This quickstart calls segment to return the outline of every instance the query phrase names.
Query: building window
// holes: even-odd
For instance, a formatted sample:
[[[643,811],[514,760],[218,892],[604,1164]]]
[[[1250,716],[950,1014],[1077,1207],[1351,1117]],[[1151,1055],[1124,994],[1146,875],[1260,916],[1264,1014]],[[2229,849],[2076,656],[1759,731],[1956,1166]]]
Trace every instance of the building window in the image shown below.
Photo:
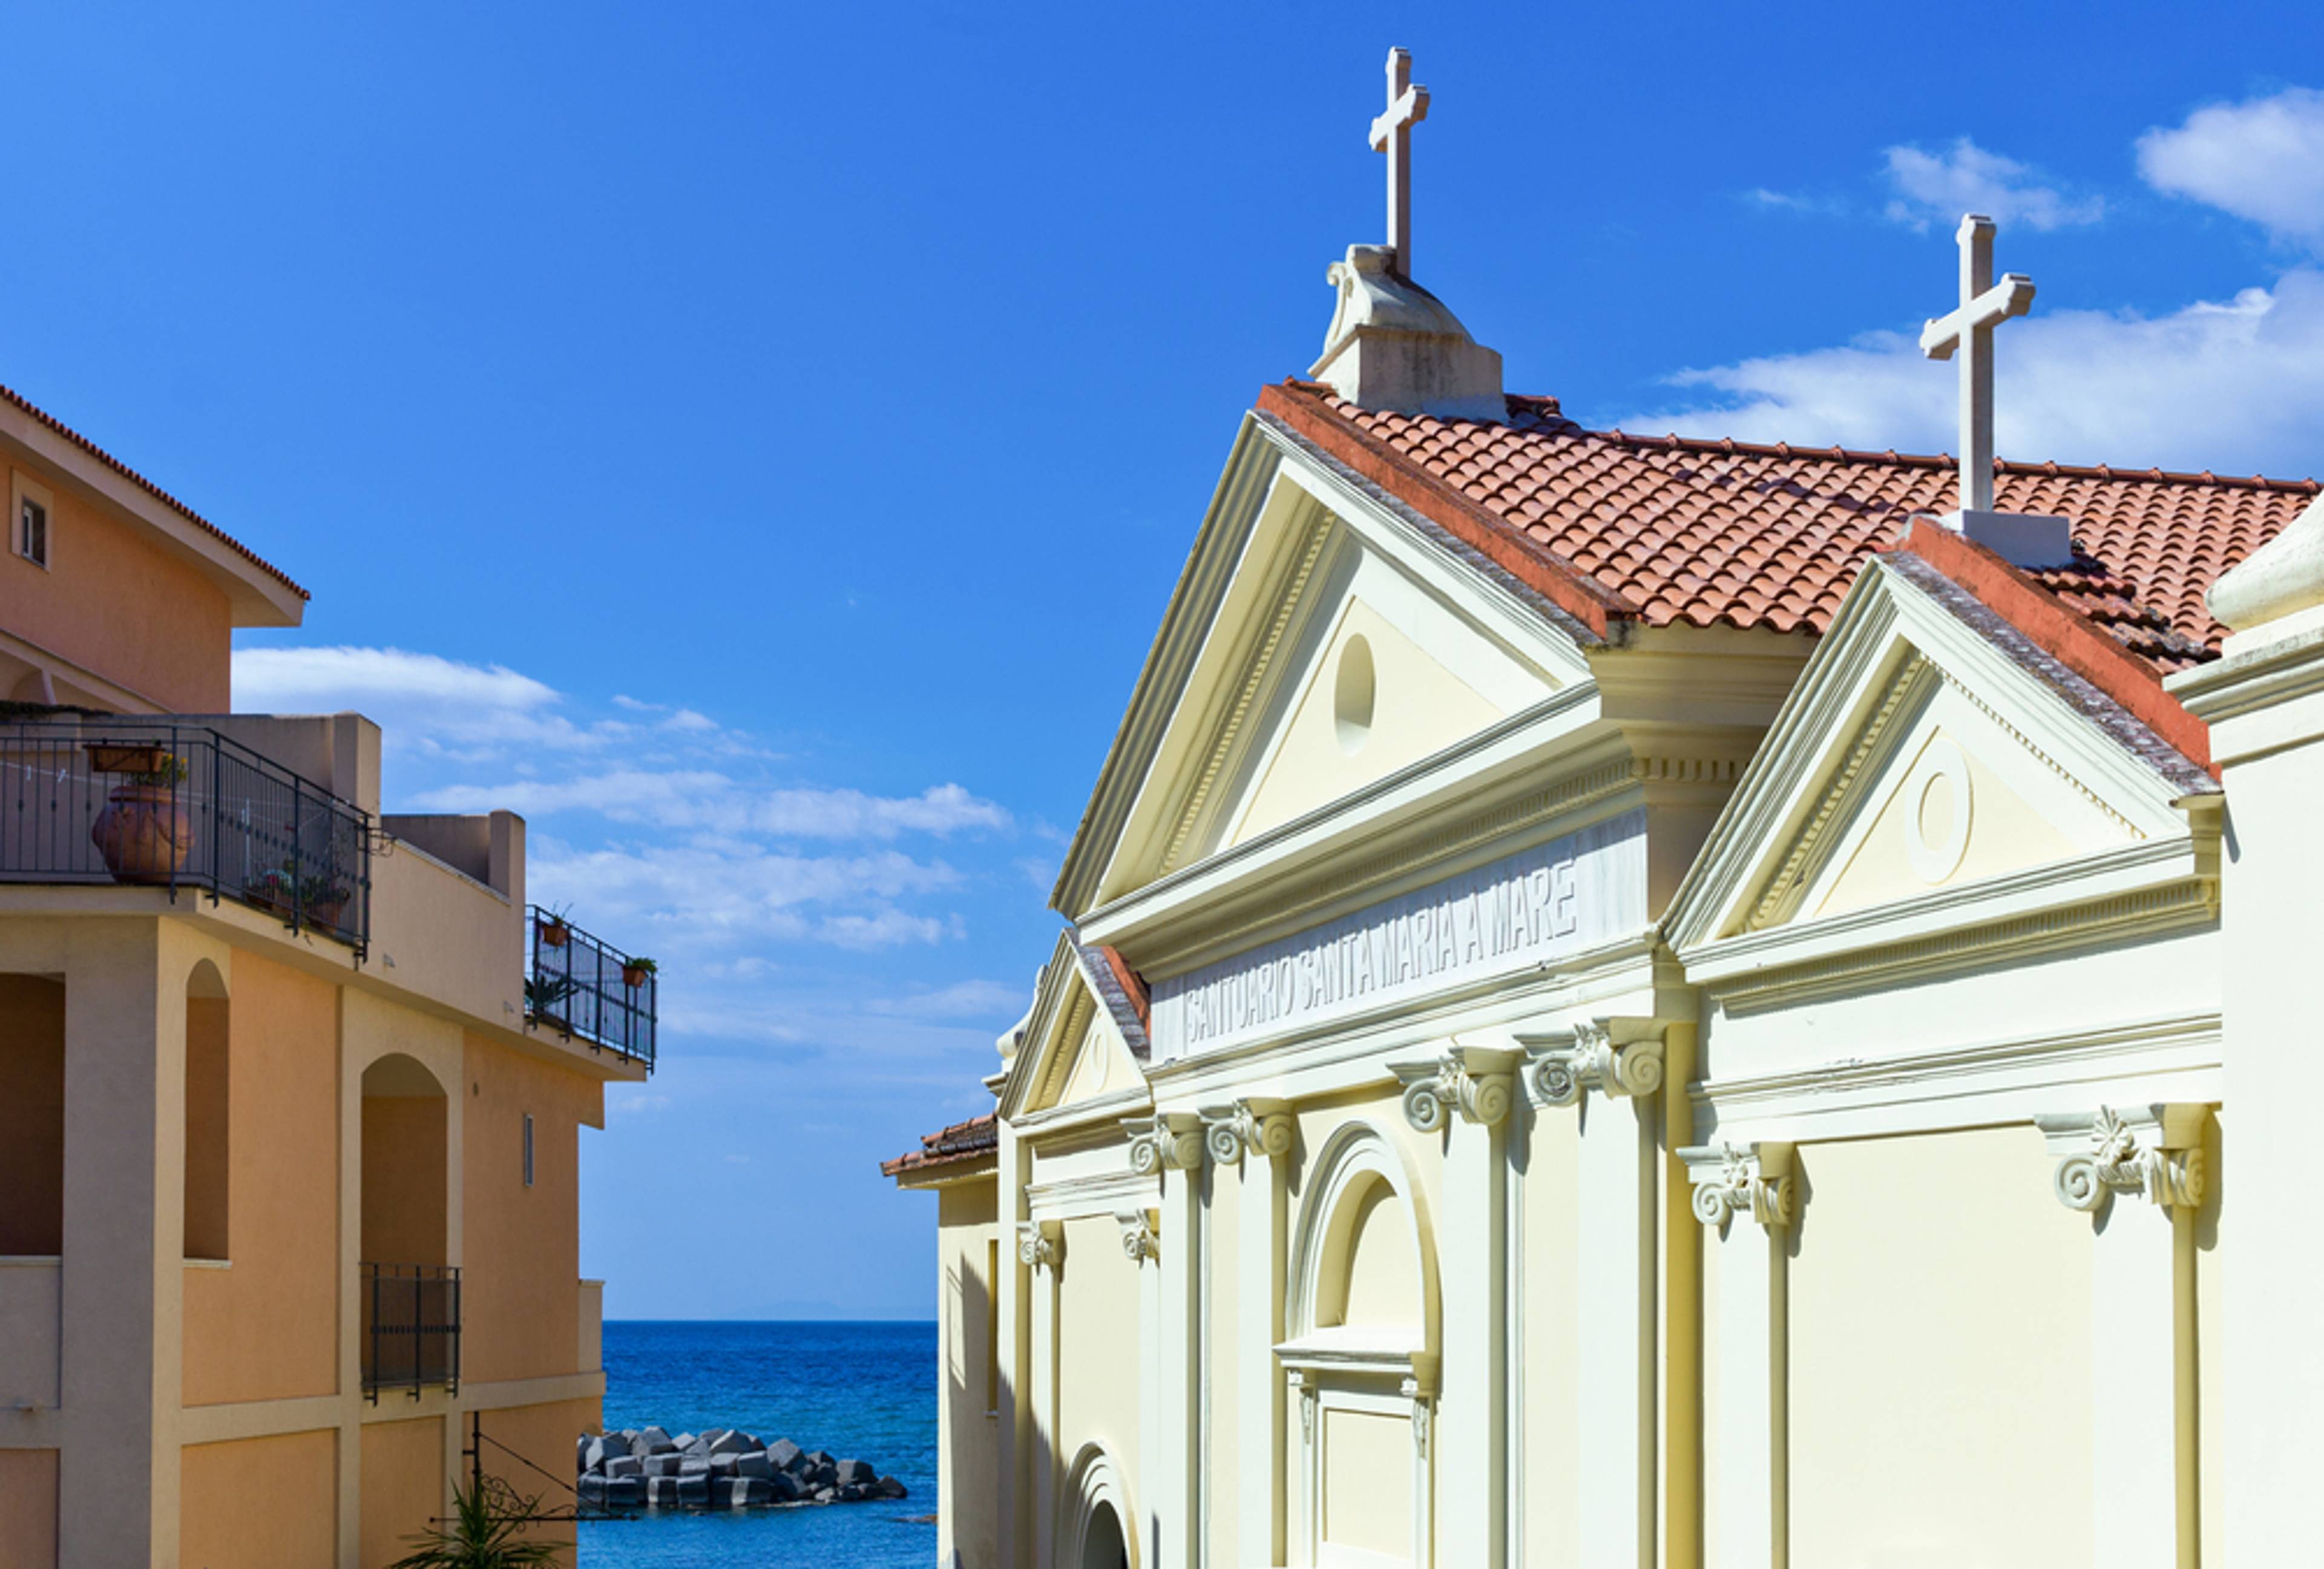
[[[529,1188],[534,1185],[535,1170],[535,1159],[534,1117],[527,1112],[523,1118],[522,1148],[523,1184]]]
[[[11,501],[13,511],[11,521],[12,548],[21,558],[44,568],[50,565],[50,522],[54,502],[49,490],[19,472],[12,473]]]

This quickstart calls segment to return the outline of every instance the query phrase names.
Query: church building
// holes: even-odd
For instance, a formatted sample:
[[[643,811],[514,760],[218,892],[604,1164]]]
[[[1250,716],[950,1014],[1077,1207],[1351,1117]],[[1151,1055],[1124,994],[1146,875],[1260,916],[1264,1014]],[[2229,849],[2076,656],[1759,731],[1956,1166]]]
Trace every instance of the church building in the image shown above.
[[[987,1085],[993,1105],[886,1168],[900,1186],[939,1193],[943,1564],[949,1569],[1839,1569],[1858,1565],[2277,1565],[2319,1561],[2310,1497],[2324,1469],[2324,1340],[2310,1323],[2324,1286],[2305,1150],[2324,1075],[2301,953],[2324,877],[2324,513],[2315,483],[1997,459],[1992,356],[2035,287],[1994,271],[1995,224],[1962,219],[1960,296],[1921,340],[1960,381],[1958,457],[1589,430],[1548,397],[1523,395],[1412,268],[1409,144],[1429,101],[1397,51],[1372,145],[1388,155],[1389,242],[1348,250],[1323,352],[1305,374],[1263,388],[1242,424],[1054,891],[1065,928]]]

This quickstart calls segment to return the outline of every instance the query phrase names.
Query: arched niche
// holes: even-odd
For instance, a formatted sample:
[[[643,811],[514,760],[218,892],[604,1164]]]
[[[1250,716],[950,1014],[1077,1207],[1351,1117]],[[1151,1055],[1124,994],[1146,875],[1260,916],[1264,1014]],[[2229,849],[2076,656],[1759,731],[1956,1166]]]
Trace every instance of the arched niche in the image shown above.
[[[447,1198],[448,1105],[446,1087],[418,1057],[391,1052],[374,1060],[362,1076],[361,1260],[369,1264],[433,1267],[446,1265],[448,1207]]]
[[[1062,1549],[1059,1563],[1075,1569],[1139,1569],[1139,1533],[1125,1476],[1105,1446],[1094,1442],[1084,1444],[1074,1457],[1061,1500],[1061,1517],[1056,1539]]]
[[[220,1261],[231,1259],[231,1004],[226,978],[213,960],[205,957],[192,964],[186,981],[183,1209],[183,1255],[186,1259]]]
[[[1298,1488],[1301,1562],[1311,1564],[1421,1564],[1429,1562],[1433,1536],[1431,1429],[1438,1361],[1438,1282],[1425,1197],[1393,1140],[1378,1125],[1357,1120],[1336,1130],[1319,1150],[1294,1230],[1286,1318],[1288,1338],[1276,1348],[1298,1407],[1289,1468]]]

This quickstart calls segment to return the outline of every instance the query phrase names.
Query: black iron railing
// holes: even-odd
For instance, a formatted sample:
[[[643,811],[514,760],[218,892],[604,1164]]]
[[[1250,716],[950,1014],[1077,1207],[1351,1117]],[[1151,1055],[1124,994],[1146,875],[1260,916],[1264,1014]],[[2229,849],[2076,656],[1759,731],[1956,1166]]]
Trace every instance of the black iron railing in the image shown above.
[[[527,1022],[621,1053],[652,1068],[655,1059],[659,976],[652,965],[614,948],[553,912],[537,906],[530,908],[530,957],[525,985]]]
[[[461,1302],[460,1270],[456,1267],[365,1263],[361,1263],[361,1334],[363,1392],[375,1405],[383,1389],[402,1389],[414,1400],[428,1388],[440,1386],[456,1395],[460,1376]]]
[[[315,784],[208,727],[151,719],[89,717],[0,723],[0,881],[42,883],[127,883],[207,891],[278,914],[295,929],[315,929],[365,951],[369,928],[371,817]]]

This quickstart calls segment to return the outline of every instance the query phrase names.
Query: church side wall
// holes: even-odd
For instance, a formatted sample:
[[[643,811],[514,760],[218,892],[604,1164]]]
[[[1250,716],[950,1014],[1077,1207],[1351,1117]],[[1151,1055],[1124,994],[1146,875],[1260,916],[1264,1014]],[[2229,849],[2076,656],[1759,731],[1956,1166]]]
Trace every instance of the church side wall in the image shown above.
[[[942,1361],[939,1414],[946,1450],[938,1495],[939,1558],[947,1569],[996,1569],[998,1547],[1000,1392],[993,1365],[993,1334],[998,1309],[996,1264],[1000,1263],[996,1181],[990,1178],[938,1188]]]

